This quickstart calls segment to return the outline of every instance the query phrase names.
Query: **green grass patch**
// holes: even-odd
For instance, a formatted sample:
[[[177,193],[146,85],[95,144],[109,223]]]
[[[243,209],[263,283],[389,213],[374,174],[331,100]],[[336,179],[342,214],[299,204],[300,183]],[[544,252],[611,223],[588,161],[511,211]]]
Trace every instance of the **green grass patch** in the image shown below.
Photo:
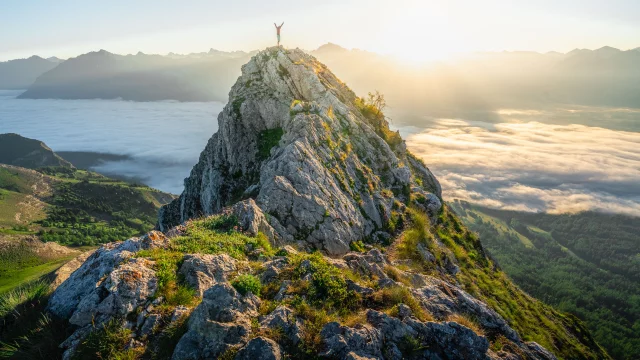
[[[255,237],[246,235],[234,230],[222,231],[219,229],[225,229],[236,220],[225,219],[226,215],[218,215],[202,220],[189,222],[184,236],[178,237],[171,241],[173,250],[184,253],[195,253],[210,254],[225,253],[237,259],[246,259],[251,252],[258,249],[262,250],[264,256],[272,256],[274,252],[268,239],[264,234],[259,234]]]
[[[320,304],[325,307],[340,309],[345,308],[355,307],[359,298],[358,294],[347,289],[345,273],[326,261],[326,259],[319,253],[314,253],[294,256],[291,256],[291,260],[294,265],[294,272],[295,278],[301,279],[310,273],[309,288],[307,294],[311,301]]]
[[[15,268],[11,269],[4,268],[0,269],[0,294],[4,294],[14,289],[27,282],[35,280],[56,270],[72,258],[73,257],[67,257],[44,263],[29,265],[27,264],[15,265]]]
[[[81,342],[72,358],[73,360],[92,359],[111,359],[115,360],[136,359],[140,357],[143,351],[132,349],[124,350],[130,339],[131,330],[124,328],[121,319],[114,319],[106,323],[96,326],[86,338]]]
[[[161,296],[165,298],[164,305],[170,306],[185,305],[193,305],[196,301],[196,292],[181,281],[178,276],[178,270],[184,258],[184,253],[176,251],[157,248],[149,250],[142,250],[136,253],[136,257],[142,257],[151,259],[155,262],[154,267],[158,281],[158,289],[154,296],[157,297]]]
[[[280,128],[269,129],[262,131],[258,134],[257,144],[258,150],[257,156],[256,156],[258,160],[262,160],[266,159],[270,156],[270,152],[273,147],[277,146],[284,133],[283,129],[279,127]]]
[[[231,284],[240,294],[245,295],[250,292],[259,297],[260,296],[261,284],[259,279],[253,275],[249,274],[244,274],[238,276],[232,280]]]

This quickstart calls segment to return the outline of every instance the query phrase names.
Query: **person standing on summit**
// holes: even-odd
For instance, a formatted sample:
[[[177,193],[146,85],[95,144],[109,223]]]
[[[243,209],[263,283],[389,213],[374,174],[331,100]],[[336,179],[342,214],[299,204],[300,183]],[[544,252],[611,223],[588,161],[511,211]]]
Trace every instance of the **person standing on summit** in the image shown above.
[[[278,47],[280,46],[280,31],[284,23],[284,22],[279,26],[277,26],[275,22],[274,25],[276,29],[277,33],[277,37]]]

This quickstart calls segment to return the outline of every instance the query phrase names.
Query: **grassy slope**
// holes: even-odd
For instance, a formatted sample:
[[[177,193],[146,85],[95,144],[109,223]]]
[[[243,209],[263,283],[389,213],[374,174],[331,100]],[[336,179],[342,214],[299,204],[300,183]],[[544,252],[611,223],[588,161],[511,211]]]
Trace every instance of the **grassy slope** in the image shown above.
[[[10,269],[5,271],[1,271],[2,276],[0,278],[0,295],[8,292],[24,284],[38,279],[56,270],[74,257],[76,255],[69,257],[63,257],[55,260],[26,267],[20,267],[16,266],[16,269]]]
[[[463,284],[463,288],[471,294],[487,303],[506,319],[513,328],[527,341],[535,341],[556,354],[560,359],[597,359],[607,357],[606,353],[601,349],[581,322],[574,316],[557,311],[552,307],[534,299],[521,290],[497,267],[493,260],[485,256],[483,248],[476,235],[468,231],[457,216],[446,206],[440,217],[441,221],[439,226],[432,230],[437,238],[451,250],[460,264],[460,271],[455,278]],[[514,239],[522,246],[520,239]]]
[[[155,225],[157,211],[161,205],[172,199],[171,195],[143,186],[136,186],[86,171],[66,168],[45,168],[37,172],[31,170],[13,167],[0,167],[0,236],[4,235],[1,241],[20,241],[20,236],[7,235],[33,235],[44,241],[52,241],[71,246],[91,246],[110,241],[120,240],[147,232]],[[24,283],[41,277],[53,271],[70,259],[69,255],[56,258],[41,257],[20,246],[0,252],[0,295]],[[24,206],[25,203],[39,204],[39,206]]]
[[[479,233],[486,248],[511,278],[529,293],[563,311],[574,314],[584,321],[600,344],[604,346],[615,359],[634,359],[640,357],[640,285],[635,278],[638,249],[628,248],[634,244],[626,241],[627,235],[632,234],[640,222],[631,220],[627,225],[616,224],[617,231],[626,231],[626,235],[620,235],[618,243],[613,239],[593,237],[597,232],[579,223],[587,218],[591,227],[608,227],[612,221],[611,216],[594,214],[570,215],[529,214],[520,216],[513,212],[503,212],[476,207],[468,204],[456,203],[456,210],[471,229]],[[611,250],[589,253],[584,250],[588,246],[585,239],[595,243],[592,247],[604,245]],[[534,247],[526,247],[518,240],[526,236]],[[635,232],[636,246],[640,248],[640,236]],[[624,265],[627,271],[623,273],[617,272],[619,265]],[[620,254],[626,252],[630,255],[626,259],[620,258]],[[600,259],[591,258],[597,253],[602,254]],[[507,228],[495,224],[511,224]]]

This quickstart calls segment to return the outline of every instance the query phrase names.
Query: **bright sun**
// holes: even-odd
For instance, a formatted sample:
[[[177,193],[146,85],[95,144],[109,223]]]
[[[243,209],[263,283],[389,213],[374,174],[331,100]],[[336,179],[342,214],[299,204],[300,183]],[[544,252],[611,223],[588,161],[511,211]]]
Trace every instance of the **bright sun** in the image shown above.
[[[394,56],[401,60],[418,63],[420,62],[446,60],[455,55],[470,50],[461,35],[465,29],[456,28],[449,23],[449,14],[445,9],[431,2],[416,0],[407,0],[403,6],[397,6],[389,7],[387,12],[384,16],[385,22],[378,46],[380,52]]]

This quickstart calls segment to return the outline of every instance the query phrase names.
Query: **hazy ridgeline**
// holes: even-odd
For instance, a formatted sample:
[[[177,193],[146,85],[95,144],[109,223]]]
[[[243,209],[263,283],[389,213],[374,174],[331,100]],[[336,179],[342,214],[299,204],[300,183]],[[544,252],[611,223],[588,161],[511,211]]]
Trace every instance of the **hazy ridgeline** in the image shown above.
[[[408,64],[371,52],[345,49],[333,44],[327,44],[311,52],[357,92],[363,94],[375,88],[386,94],[388,103],[406,119],[413,118],[414,123],[420,123],[419,117],[427,113],[439,117],[480,117],[486,121],[499,120],[490,115],[493,111],[504,108],[545,108],[562,104],[640,108],[640,49],[622,51],[609,47],[593,50],[575,50],[565,54],[558,53],[514,52],[474,53],[448,61]],[[91,99],[95,98],[143,101],[169,100],[188,101],[226,101],[229,89],[240,73],[240,67],[256,52],[221,52],[213,49],[209,52],[184,55],[118,55],[102,50],[81,55],[63,62],[54,68],[51,61],[33,57],[29,59],[0,63],[0,89],[16,89],[16,83],[28,83],[38,78],[21,97],[30,98]],[[14,79],[20,76],[24,79],[18,82]]]

